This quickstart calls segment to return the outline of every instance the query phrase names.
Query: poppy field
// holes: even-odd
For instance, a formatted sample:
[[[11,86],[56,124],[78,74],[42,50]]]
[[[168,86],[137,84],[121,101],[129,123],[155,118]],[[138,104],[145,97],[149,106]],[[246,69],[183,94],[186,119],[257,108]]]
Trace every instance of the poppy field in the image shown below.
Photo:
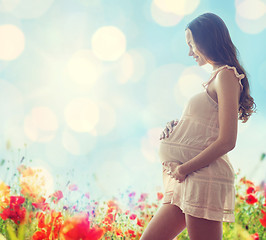
[[[91,196],[89,192],[85,193],[80,192],[77,185],[69,183],[67,187],[67,192],[58,190],[48,196],[45,195],[45,191],[42,187],[46,180],[41,176],[41,169],[33,168],[22,164],[14,168],[15,173],[11,184],[6,183],[4,180],[0,181],[0,240],[71,240],[130,239],[135,240],[139,239],[143,231],[152,217],[156,212],[162,203],[163,193],[157,192],[152,196],[148,193],[140,193],[132,191],[125,194],[126,198],[122,200],[115,196],[111,199],[107,201],[96,200]],[[236,174],[236,207],[235,211],[236,223],[224,223],[224,239],[266,239],[266,204],[265,200],[266,194],[266,187],[265,183],[257,186],[251,181]],[[80,194],[79,198],[83,200],[81,205],[68,201],[68,196],[72,194]],[[184,240],[189,238],[186,230],[176,239]],[[1,167],[5,167],[5,160],[2,160]]]

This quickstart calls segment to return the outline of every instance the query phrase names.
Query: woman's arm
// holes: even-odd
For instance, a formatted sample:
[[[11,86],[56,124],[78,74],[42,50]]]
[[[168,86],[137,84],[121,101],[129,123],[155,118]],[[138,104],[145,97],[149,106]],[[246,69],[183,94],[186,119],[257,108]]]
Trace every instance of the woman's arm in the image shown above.
[[[183,175],[187,175],[199,169],[208,166],[212,162],[221,156],[232,150],[235,146],[237,136],[238,114],[238,108],[240,93],[240,86],[237,79],[232,71],[226,69],[219,72],[216,78],[213,83],[216,91],[218,100],[219,128],[219,135],[215,142],[211,144],[205,149],[195,157],[189,161],[179,166],[176,170],[177,174]]]

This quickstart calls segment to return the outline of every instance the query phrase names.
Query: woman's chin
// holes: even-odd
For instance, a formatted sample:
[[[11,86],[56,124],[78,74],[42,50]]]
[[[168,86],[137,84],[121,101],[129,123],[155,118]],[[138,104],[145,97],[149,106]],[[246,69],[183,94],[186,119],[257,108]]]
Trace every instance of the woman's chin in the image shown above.
[[[207,64],[206,62],[197,61],[198,66],[203,66]]]

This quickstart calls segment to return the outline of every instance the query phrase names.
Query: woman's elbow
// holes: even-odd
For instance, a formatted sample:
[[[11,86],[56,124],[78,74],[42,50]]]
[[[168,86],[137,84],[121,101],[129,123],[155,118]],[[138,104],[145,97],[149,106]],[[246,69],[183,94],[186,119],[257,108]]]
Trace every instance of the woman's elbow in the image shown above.
[[[236,140],[231,139],[227,140],[222,140],[222,139],[218,142],[220,142],[221,147],[225,153],[226,153],[234,149],[236,145]]]
[[[228,152],[234,149],[236,144],[235,140],[234,142],[231,142],[226,145],[226,146],[228,150]]]

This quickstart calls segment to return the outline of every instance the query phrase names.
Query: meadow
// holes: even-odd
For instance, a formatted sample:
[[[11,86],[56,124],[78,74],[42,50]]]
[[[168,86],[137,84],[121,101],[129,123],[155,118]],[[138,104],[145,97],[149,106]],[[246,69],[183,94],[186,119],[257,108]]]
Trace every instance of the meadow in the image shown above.
[[[83,194],[77,185],[71,183],[70,178],[65,191],[58,190],[48,196],[45,191],[45,183],[47,180],[42,173],[42,169],[34,168],[23,164],[25,158],[21,158],[20,165],[13,169],[5,166],[6,162],[4,159],[0,162],[1,168],[6,168],[7,172],[11,173],[12,178],[8,183],[3,180],[0,183],[0,240],[72,240],[127,239],[138,240],[150,220],[162,203],[163,196],[162,192],[151,193],[127,192],[123,194],[123,198],[116,196],[109,200],[94,199],[89,192]],[[235,215],[236,219],[235,223],[224,223],[224,239],[258,240],[266,239],[266,184],[263,183],[257,186],[251,181],[236,174],[236,202]],[[177,237],[178,240],[185,240],[189,239],[186,229],[182,234]],[[76,202],[71,201],[71,195],[78,195]],[[261,160],[265,159],[265,154],[262,154]]]

